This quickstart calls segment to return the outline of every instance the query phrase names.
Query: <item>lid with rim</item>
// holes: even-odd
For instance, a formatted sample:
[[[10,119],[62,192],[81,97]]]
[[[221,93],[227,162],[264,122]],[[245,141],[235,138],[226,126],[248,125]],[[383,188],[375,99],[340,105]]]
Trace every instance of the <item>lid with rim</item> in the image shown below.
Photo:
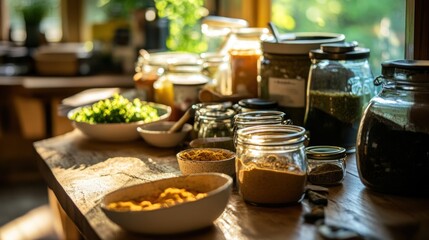
[[[366,48],[359,48],[357,42],[353,41],[353,42],[334,43],[326,44],[322,44],[319,49],[314,49],[309,52],[310,59],[316,59],[321,60],[325,59],[330,60],[351,60],[364,59],[368,58],[370,54],[370,50]]]
[[[311,146],[306,148],[306,154],[308,159],[317,160],[326,160],[337,159],[346,157],[346,149],[341,147],[335,146]]]
[[[243,108],[250,109],[264,110],[273,109],[277,108],[278,104],[276,101],[269,100],[265,99],[255,98],[251,98],[247,99],[243,99],[238,102],[238,105]]]
[[[262,42],[261,46],[264,53],[281,54],[287,54],[296,55],[300,54],[307,55],[310,50],[320,48],[320,44],[343,42],[345,39],[345,35],[336,33],[310,32],[301,32],[295,33],[284,34],[280,36],[280,42],[276,42],[274,38],[270,38]]]

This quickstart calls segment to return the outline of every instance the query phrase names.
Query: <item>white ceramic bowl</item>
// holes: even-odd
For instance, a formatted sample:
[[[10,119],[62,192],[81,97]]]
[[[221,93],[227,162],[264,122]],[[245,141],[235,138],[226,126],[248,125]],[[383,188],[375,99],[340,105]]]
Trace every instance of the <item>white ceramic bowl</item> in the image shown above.
[[[192,149],[187,149],[180,152],[176,155],[181,173],[184,174],[188,174],[208,172],[212,172],[223,173],[228,175],[234,178],[236,173],[235,170],[235,153],[229,150],[220,148],[190,148]],[[224,153],[230,157],[220,160],[208,160],[188,159],[185,154],[193,151],[220,151]]]
[[[129,123],[108,123],[92,124],[84,122],[80,122],[74,121],[70,119],[74,112],[78,111],[83,107],[79,107],[72,110],[68,113],[68,118],[72,121],[72,125],[79,130],[84,134],[90,138],[102,141],[111,142],[120,142],[138,140],[140,137],[136,127],[143,126],[148,123],[141,121]],[[153,103],[147,103],[157,109],[159,117],[159,119],[149,123],[164,121],[170,116],[171,112],[171,107],[165,105]]]
[[[233,179],[225,174],[213,173],[198,174],[186,175],[170,178],[163,179],[119,189],[108,194],[102,199],[101,208],[108,218],[112,221],[128,231],[149,234],[175,234],[200,229],[211,225],[223,212],[229,200],[231,194]],[[138,211],[118,211],[107,209],[108,204],[112,202],[135,199],[139,197],[159,195],[165,189],[170,187],[183,188],[200,192],[207,193],[207,196],[195,201],[187,202],[173,206],[154,210]]]
[[[164,148],[174,147],[180,144],[184,141],[191,131],[193,127],[190,124],[186,123],[180,131],[172,133],[167,132],[176,122],[170,121],[164,121],[162,122],[156,122],[144,125],[137,128],[137,130],[141,137],[149,144],[153,146]]]

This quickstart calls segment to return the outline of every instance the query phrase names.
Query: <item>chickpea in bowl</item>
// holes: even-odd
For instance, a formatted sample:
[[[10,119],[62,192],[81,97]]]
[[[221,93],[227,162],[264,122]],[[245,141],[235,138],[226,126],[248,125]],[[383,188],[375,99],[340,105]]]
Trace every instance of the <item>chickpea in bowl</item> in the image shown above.
[[[229,200],[232,190],[233,179],[227,175],[219,173],[200,173],[162,179],[123,188],[119,189],[107,194],[102,200],[101,205],[102,210],[110,220],[117,224],[126,230],[133,232],[148,234],[176,234],[196,230],[210,226],[223,212]]]

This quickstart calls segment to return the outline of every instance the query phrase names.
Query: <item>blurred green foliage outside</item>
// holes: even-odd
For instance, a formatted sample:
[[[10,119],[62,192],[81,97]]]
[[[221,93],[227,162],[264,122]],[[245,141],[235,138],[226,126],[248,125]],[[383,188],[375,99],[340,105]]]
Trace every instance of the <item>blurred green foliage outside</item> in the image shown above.
[[[358,41],[360,46],[369,48],[371,52],[370,61],[371,66],[374,76],[378,75],[381,71],[380,63],[386,60],[403,59],[405,55],[405,0],[307,0],[303,1],[291,0],[272,0],[272,21],[279,29],[280,33],[293,32],[330,32],[341,33],[346,36],[346,41]]]

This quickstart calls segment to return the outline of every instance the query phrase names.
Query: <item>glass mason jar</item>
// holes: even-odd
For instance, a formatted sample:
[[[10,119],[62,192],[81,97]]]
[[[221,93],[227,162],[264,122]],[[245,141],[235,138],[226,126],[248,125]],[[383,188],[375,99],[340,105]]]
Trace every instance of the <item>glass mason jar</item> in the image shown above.
[[[373,83],[373,76],[368,61],[370,50],[363,48],[358,48],[356,42],[349,43],[323,44],[320,49],[310,51],[310,56],[312,63],[309,73],[306,114],[304,126],[309,131],[310,145],[331,145],[343,147],[352,152],[355,148],[357,131],[363,111],[369,101],[376,93],[375,87]]]
[[[306,148],[306,151],[308,167],[307,177],[309,182],[316,185],[335,185],[340,184],[343,180],[345,176],[346,172],[346,149],[341,147],[333,146],[312,146]]]
[[[416,61],[406,60],[396,60],[381,63],[383,76],[376,78],[375,83],[382,83],[383,88],[379,94],[371,100],[365,111],[360,123],[357,138],[357,164],[360,178],[366,186],[377,191],[409,195],[429,195],[429,180],[428,176],[429,166],[429,61],[425,60]]]
[[[235,111],[231,109],[220,109],[212,108],[200,113],[197,120],[198,129],[198,133],[197,138],[225,137],[232,137],[233,133],[233,118],[235,114]]]
[[[306,175],[307,167],[304,143],[305,138],[305,128],[293,125],[266,125],[264,126],[255,126],[237,130],[236,162],[236,176],[239,192],[243,200],[251,204],[271,206],[281,206],[298,202],[302,199],[306,182]]]

